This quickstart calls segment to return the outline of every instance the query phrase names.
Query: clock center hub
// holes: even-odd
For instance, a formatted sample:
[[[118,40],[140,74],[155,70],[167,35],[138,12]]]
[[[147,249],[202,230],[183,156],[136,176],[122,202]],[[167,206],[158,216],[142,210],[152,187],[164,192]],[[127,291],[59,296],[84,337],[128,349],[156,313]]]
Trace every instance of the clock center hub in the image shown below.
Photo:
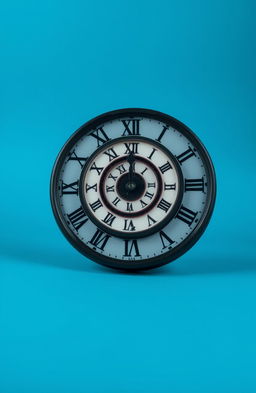
[[[126,173],[119,178],[116,186],[117,192],[122,199],[129,201],[134,201],[140,198],[141,198],[145,191],[146,187],[145,181],[141,175],[137,173],[134,173],[130,179],[130,174]]]

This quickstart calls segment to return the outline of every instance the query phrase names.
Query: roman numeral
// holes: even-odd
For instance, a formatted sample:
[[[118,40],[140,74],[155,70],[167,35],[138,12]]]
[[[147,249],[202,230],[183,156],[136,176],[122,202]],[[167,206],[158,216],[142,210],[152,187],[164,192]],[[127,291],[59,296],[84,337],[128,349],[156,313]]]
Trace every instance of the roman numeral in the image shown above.
[[[117,176],[114,176],[110,173],[111,174],[107,177],[114,180],[115,182],[117,178]]]
[[[157,221],[152,218],[151,216],[147,215],[148,223],[148,227],[152,226],[153,224],[157,222]]]
[[[126,172],[126,170],[123,164],[121,165],[116,168],[120,173],[120,174],[124,174],[122,173]]]
[[[74,194],[78,195],[78,181],[68,184],[67,184],[62,181],[62,195],[67,194]]]
[[[172,184],[168,184],[164,183],[164,190],[175,190],[176,188],[176,183]]]
[[[78,231],[88,220],[88,218],[82,208],[82,206],[71,213],[67,215],[70,222],[76,231]]]
[[[200,191],[204,192],[204,179],[203,177],[199,179],[185,179],[185,191]]]
[[[167,162],[160,167],[159,168],[162,174],[163,173],[164,173],[170,169],[172,169],[172,167],[170,163],[170,162],[167,161]]]
[[[141,173],[142,176],[148,169],[146,166],[145,168]]]
[[[154,194],[150,193],[147,191],[144,196],[145,197],[149,197],[147,198],[152,199],[153,195]]]
[[[195,153],[191,148],[190,146],[188,149],[179,155],[177,156],[176,157],[181,165],[182,165],[182,163],[190,158],[190,157],[195,156]]]
[[[105,167],[97,167],[95,162],[94,162],[91,167],[90,170],[96,170],[98,174],[99,175],[100,175],[104,168]]]
[[[77,156],[77,155],[74,150],[70,155],[68,161],[76,161],[80,164],[81,168],[83,167],[85,163],[88,158],[86,157],[81,157]]]
[[[149,188],[153,187],[154,189],[156,187],[156,183],[148,183],[147,187],[148,185],[148,189]]]
[[[154,147],[152,151],[150,154],[147,158],[151,159],[156,150]]]
[[[112,214],[108,212],[108,213],[104,219],[103,222],[110,226],[112,226],[113,220],[114,222],[115,218],[117,217]]]
[[[176,217],[177,218],[184,222],[190,226],[192,226],[191,225],[195,219],[196,215],[197,217],[198,212],[195,212],[183,206],[182,205]]]
[[[95,184],[91,186],[92,185],[86,184],[86,192],[88,192],[90,190],[95,190],[93,191],[97,192],[97,185],[95,182]]]
[[[90,134],[93,137],[97,140],[97,145],[98,147],[102,145],[107,142],[107,141],[111,139],[108,137],[106,133],[102,127],[100,127]]]
[[[113,148],[111,148],[109,149],[103,153],[109,157],[109,162],[118,157],[118,155],[117,154]]]
[[[163,130],[161,132],[159,136],[156,140],[156,141],[161,142],[161,140],[165,133],[168,128],[167,126],[163,126]]]
[[[106,192],[114,192],[114,185],[110,186],[106,185]]]
[[[165,232],[161,231],[159,233],[163,248],[162,246],[162,249],[168,248],[169,250],[174,242]]]
[[[127,207],[126,211],[133,211],[133,204],[131,202],[127,202]]]
[[[123,126],[124,124],[125,129],[122,135],[140,135],[139,130],[139,125],[140,119],[134,119],[130,120],[122,120]]]
[[[140,200],[141,206],[144,207],[148,205],[147,203],[146,203],[142,200]]]
[[[136,239],[134,240],[130,240],[126,239],[124,240],[125,244],[125,250],[124,257],[131,257],[131,256],[135,257],[139,257],[141,256],[139,250],[138,243]]]
[[[108,241],[111,236],[102,231],[98,229],[95,233],[92,238],[89,242],[91,244],[95,247],[100,249],[100,250],[104,251],[104,249]]]
[[[112,205],[113,203],[116,207],[117,205],[117,204],[122,200],[118,197],[117,197],[112,201]]]
[[[129,231],[133,231],[137,228],[134,225],[132,220],[125,219],[124,222],[124,226],[123,230]]]
[[[98,209],[103,206],[99,198],[98,200],[94,202],[91,204],[90,205],[92,209],[94,212]]]
[[[171,203],[167,202],[166,200],[162,198],[158,205],[156,206],[159,208],[165,211],[166,212],[168,211],[171,206]]]
[[[139,143],[125,143],[125,145],[126,149],[125,154],[131,154],[129,153],[138,154],[138,147]]]

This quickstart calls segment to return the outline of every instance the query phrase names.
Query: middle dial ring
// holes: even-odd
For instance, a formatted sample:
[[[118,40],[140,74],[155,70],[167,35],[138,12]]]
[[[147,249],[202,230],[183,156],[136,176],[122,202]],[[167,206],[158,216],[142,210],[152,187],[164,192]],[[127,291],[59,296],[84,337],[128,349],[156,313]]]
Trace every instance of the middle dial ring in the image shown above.
[[[126,156],[116,160],[103,171],[99,189],[101,198],[106,207],[115,214],[125,217],[138,217],[149,212],[158,201],[162,192],[163,184],[161,176],[156,167],[154,167],[150,161],[143,157],[135,155],[134,172],[131,177],[129,170],[129,163]],[[112,192],[115,197],[113,200]]]
[[[181,203],[183,192],[183,176],[179,165],[175,157],[162,144],[143,137],[127,136],[108,141],[100,146],[88,160],[83,169],[79,184],[79,192],[83,208],[90,219],[101,229],[108,233],[119,237],[130,238],[145,237],[163,228],[175,215]]]

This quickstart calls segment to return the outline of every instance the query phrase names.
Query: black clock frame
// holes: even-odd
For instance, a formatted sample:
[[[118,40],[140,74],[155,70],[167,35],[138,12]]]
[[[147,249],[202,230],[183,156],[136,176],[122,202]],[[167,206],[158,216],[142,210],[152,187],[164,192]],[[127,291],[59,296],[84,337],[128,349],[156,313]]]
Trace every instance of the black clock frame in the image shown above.
[[[184,124],[173,117],[158,111],[140,108],[125,108],[104,113],[88,121],[72,134],[59,153],[55,162],[52,172],[50,184],[50,196],[53,212],[58,225],[64,235],[67,239],[77,250],[88,258],[102,265],[117,269],[134,270],[143,270],[161,266],[171,262],[181,256],[186,252],[197,242],[204,232],[212,215],[216,198],[216,180],[215,171],[210,157],[205,147],[196,135]],[[63,216],[60,205],[58,195],[58,181],[60,172],[67,155],[75,144],[81,137],[86,135],[94,129],[104,123],[121,117],[142,117],[151,118],[160,121],[182,133],[187,137],[200,153],[201,159],[203,160],[208,180],[208,197],[205,204],[205,210],[198,224],[188,237],[177,246],[165,253],[152,258],[145,259],[134,261],[122,260],[109,257],[96,252],[81,241],[73,232],[67,224]]]

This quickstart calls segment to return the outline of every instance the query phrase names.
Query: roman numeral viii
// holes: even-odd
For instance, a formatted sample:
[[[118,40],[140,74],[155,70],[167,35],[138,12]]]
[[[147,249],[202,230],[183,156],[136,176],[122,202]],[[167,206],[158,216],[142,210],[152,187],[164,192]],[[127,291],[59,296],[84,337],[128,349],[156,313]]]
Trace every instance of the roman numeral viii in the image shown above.
[[[204,179],[203,177],[199,179],[185,179],[185,191],[200,191],[204,192]]]
[[[194,221],[198,213],[199,212],[195,212],[187,208],[182,205],[177,215],[176,214],[176,218],[180,219],[182,221],[190,226]]]
[[[71,213],[67,215],[70,222],[76,231],[78,231],[88,220],[88,218],[82,208],[82,206]]]

